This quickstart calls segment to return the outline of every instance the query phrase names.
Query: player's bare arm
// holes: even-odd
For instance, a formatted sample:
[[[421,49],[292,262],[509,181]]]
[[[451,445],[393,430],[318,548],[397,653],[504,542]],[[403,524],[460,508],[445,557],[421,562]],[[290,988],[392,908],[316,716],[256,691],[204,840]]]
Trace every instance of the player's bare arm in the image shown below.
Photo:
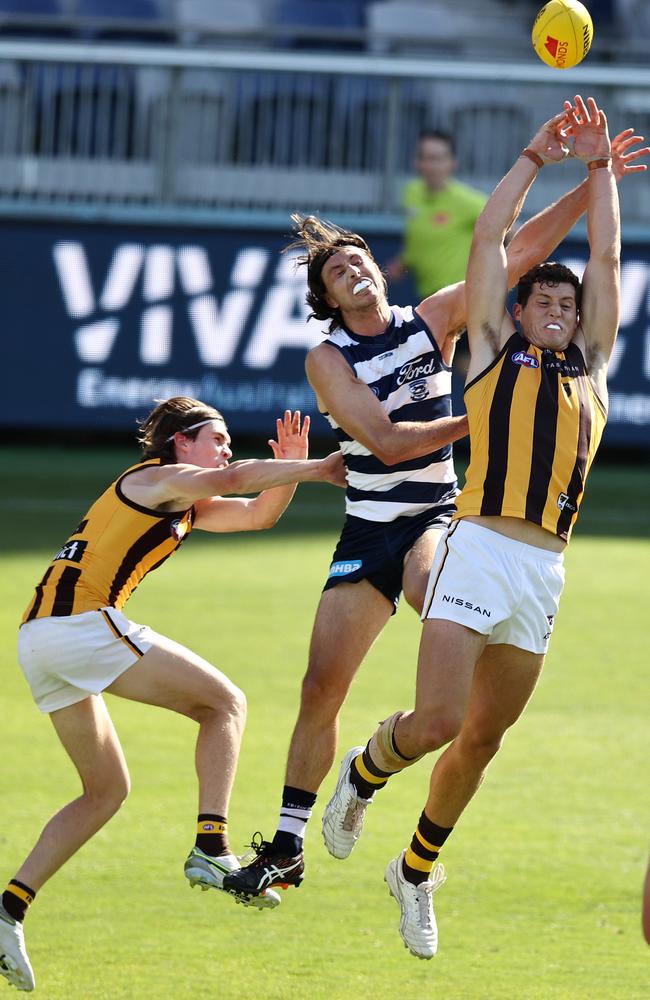
[[[251,493],[302,482],[327,482],[341,486],[341,469],[339,455],[335,452],[326,458],[318,460],[241,460],[223,468],[209,469],[183,464],[147,468],[128,477],[133,482],[125,482],[123,489],[128,498],[147,507],[158,509],[182,509],[208,497]]]
[[[360,442],[386,465],[425,455],[465,436],[468,432],[466,417],[450,417],[428,422],[402,422],[392,423],[369,387],[360,381],[340,354],[324,343],[311,350],[307,356],[306,367],[308,378],[317,396],[321,408],[330,413],[347,434]]]
[[[586,211],[588,206],[588,178],[556,202],[541,211],[518,229],[507,248],[508,266],[508,284],[511,289],[528,270],[547,259]],[[635,134],[633,127],[621,131],[611,142],[612,170],[617,184],[626,176],[647,171],[647,164],[636,162],[650,153],[650,146],[638,147],[644,140],[644,136]],[[570,102],[565,102],[565,108],[571,108]]]
[[[561,128],[566,124],[566,112],[561,112],[544,124],[528,146],[528,155],[520,155],[513,166],[494,191],[475,226],[467,273],[467,324],[471,355],[468,380],[482,371],[496,356],[514,327],[506,311],[508,287],[508,261],[504,244],[506,234],[521,212],[526,196],[537,174],[540,164],[558,162],[565,158],[569,151]]]
[[[237,497],[227,498],[213,497],[195,502],[196,517],[193,527],[213,532],[254,531],[273,527],[287,508],[295,492],[295,483],[263,491],[255,498]],[[276,459],[306,459],[308,455],[308,438],[310,419],[307,414],[301,424],[300,410],[293,413],[287,410],[283,418],[276,421],[277,438],[268,442]],[[345,486],[345,471],[341,454],[336,452],[329,457],[333,465],[338,465],[340,476],[337,485]]]
[[[517,230],[506,250],[508,269],[508,287],[512,288],[529,269],[547,259],[586,211],[588,203],[588,180],[585,180],[557,201],[539,212]],[[437,292],[423,301],[416,310],[432,331],[447,363],[451,363],[455,341],[466,325],[466,309],[465,282],[461,282]],[[645,139],[632,128],[625,128],[611,141],[612,169],[617,183],[627,176],[647,171],[647,163],[637,162],[650,154],[650,146],[639,146]]]
[[[593,98],[588,98],[586,104],[579,95],[575,97],[575,106],[567,109],[573,141],[573,154],[588,165],[588,237],[590,254],[584,275],[579,338],[581,334],[584,339],[587,368],[601,399],[606,399],[606,371],[618,329],[620,317],[620,227],[618,195],[611,162],[611,147],[605,114]]]

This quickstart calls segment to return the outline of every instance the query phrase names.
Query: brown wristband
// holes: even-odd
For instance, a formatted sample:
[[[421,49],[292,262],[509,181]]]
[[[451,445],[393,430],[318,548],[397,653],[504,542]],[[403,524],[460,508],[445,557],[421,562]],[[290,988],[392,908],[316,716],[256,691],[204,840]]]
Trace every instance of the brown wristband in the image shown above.
[[[529,148],[524,148],[520,155],[527,158],[533,162],[539,169],[544,165],[544,161],[541,156],[534,151]]]
[[[588,171],[592,171],[597,169],[609,167],[611,163],[611,157],[605,157],[592,160],[587,162],[587,167]]]

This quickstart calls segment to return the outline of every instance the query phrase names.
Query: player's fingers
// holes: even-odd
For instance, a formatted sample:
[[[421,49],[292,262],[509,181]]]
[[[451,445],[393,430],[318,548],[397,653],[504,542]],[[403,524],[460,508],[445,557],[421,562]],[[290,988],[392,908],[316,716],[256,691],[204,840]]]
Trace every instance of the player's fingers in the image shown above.
[[[626,152],[630,147],[640,142],[644,141],[644,137],[642,136],[633,135],[626,139],[622,139],[619,135],[612,140],[612,148],[618,151]]]
[[[574,99],[574,103],[577,115],[579,115],[583,122],[589,122],[590,118],[589,113],[583,99],[580,95],[576,95]]]
[[[301,434],[302,437],[307,437],[310,427],[311,420],[309,415],[305,415],[303,422]]]
[[[628,152],[626,148],[617,151],[621,157],[626,162],[630,160],[637,159],[642,156],[646,156],[650,151],[650,147],[644,147],[636,150],[632,150]]]
[[[268,440],[267,443],[272,450],[275,458],[280,458],[280,452],[279,448],[277,444],[274,440]]]
[[[291,426],[294,433],[299,433],[300,431],[301,414],[299,410],[296,410],[293,414],[292,422]]]

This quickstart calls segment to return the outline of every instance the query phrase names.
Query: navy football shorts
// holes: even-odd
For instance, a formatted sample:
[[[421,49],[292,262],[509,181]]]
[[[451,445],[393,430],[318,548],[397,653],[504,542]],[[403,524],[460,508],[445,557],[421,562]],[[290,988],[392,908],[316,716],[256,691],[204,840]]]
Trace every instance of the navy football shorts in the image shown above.
[[[342,532],[334,553],[328,578],[323,589],[328,590],[342,583],[355,583],[365,579],[393,603],[395,612],[401,594],[404,560],[406,555],[421,536],[430,528],[446,528],[455,509],[454,503],[433,507],[417,515],[400,517],[390,522],[375,522],[352,516],[346,516]]]

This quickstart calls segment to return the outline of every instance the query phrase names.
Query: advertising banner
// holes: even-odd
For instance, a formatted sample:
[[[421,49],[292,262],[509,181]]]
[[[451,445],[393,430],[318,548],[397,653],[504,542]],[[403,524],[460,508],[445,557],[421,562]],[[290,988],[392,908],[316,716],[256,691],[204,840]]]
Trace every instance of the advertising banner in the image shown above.
[[[295,257],[280,252],[289,240],[287,233],[245,230],[22,222],[5,224],[0,256],[3,315],[4,378],[0,404],[0,426],[9,427],[130,430],[158,399],[180,394],[194,396],[222,410],[233,433],[272,435],[275,418],[287,407],[312,414],[318,434],[327,431],[304,373],[305,352],[323,339],[325,326],[307,318],[305,269],[295,267]],[[622,324],[610,371],[610,417],[604,440],[609,444],[650,445],[650,244],[627,247],[623,260]],[[556,256],[582,273],[586,256],[585,244],[567,242]],[[397,253],[398,241],[395,236],[372,236],[369,242],[382,265]],[[408,284],[391,289],[398,304],[413,302]],[[455,392],[457,413],[462,411],[462,385],[458,377]]]

